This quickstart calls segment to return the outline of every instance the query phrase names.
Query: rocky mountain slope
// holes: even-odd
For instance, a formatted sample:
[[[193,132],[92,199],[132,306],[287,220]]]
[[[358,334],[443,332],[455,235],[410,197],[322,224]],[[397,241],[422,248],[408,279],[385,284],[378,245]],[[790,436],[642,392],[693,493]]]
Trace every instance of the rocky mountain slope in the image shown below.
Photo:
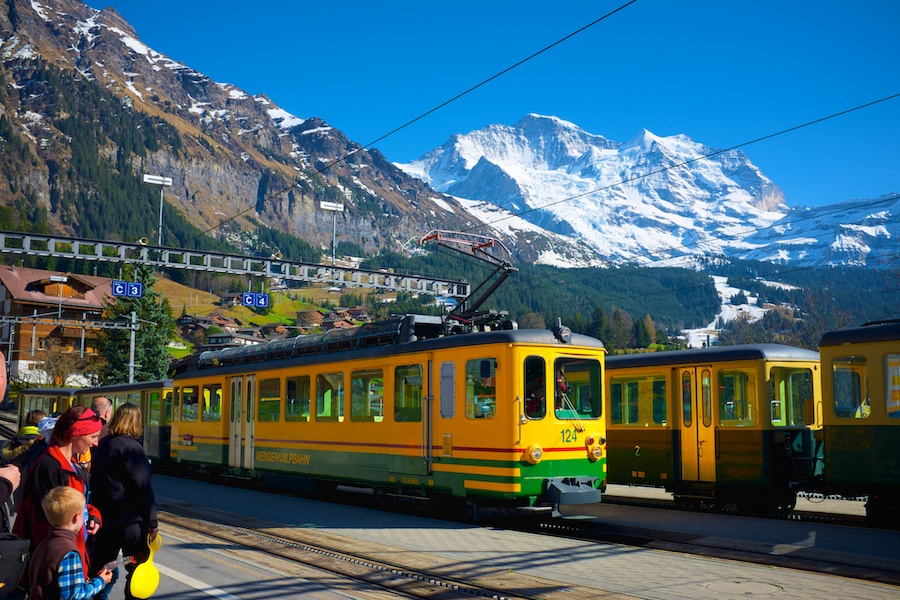
[[[319,201],[339,202],[348,208],[339,215],[339,240],[351,240],[369,252],[398,249],[400,244],[433,228],[462,229],[478,225],[453,198],[437,193],[387,162],[377,150],[367,151],[319,118],[299,118],[285,112],[264,95],[252,96],[231,85],[217,82],[143,44],[132,28],[112,7],[97,11],[76,0],[9,0],[0,7],[0,108],[8,142],[19,148],[18,157],[1,157],[0,204],[11,209],[10,224],[26,225],[32,214],[47,214],[48,228],[83,236],[92,198],[105,193],[94,177],[76,177],[84,153],[78,145],[83,132],[101,165],[92,168],[139,181],[142,173],[171,177],[174,182],[165,199],[199,229],[240,244],[240,231],[254,230],[260,223],[324,246],[330,244],[332,215],[319,209]],[[139,120],[127,136],[137,141],[123,140],[121,128],[104,122],[124,114]],[[96,96],[98,104],[114,105],[95,110],[79,101],[87,95]],[[67,121],[74,112],[83,118],[77,125]],[[158,190],[139,191],[152,198]],[[145,230],[156,222],[152,212]],[[154,240],[151,230],[141,234]]]
[[[513,126],[493,125],[479,131],[457,135],[410,165],[392,165],[376,150],[364,149],[320,118],[291,116],[264,95],[252,96],[230,84],[218,82],[142,43],[138,34],[112,7],[97,11],[77,0],[6,0],[0,11],[0,229],[44,229],[73,235],[128,240],[156,237],[158,190],[140,182],[142,173],[171,177],[174,185],[166,190],[165,245],[196,244],[202,233],[244,252],[262,252],[261,232],[265,227],[326,248],[331,244],[332,215],[319,208],[322,201],[345,204],[346,210],[338,215],[338,241],[350,242],[367,254],[398,249],[431,229],[459,230],[499,237],[518,260],[572,267],[636,261],[648,265],[690,265],[697,256],[715,255],[804,264],[884,265],[893,239],[890,223],[900,209],[896,196],[812,209],[791,209],[779,188],[739,151],[719,152],[683,136],[659,137],[645,130],[627,143],[610,140],[555,117],[528,115]]]

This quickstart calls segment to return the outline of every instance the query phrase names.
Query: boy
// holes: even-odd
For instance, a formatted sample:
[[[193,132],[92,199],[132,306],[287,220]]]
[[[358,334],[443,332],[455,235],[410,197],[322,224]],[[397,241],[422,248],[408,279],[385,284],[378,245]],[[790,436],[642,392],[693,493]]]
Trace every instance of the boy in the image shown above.
[[[103,568],[93,580],[85,581],[86,565],[83,557],[77,549],[75,536],[82,530],[85,512],[85,496],[73,487],[61,486],[50,490],[40,504],[52,528],[47,538],[36,547],[29,566],[30,600],[41,600],[55,598],[63,600],[79,600],[92,597],[110,582],[112,574],[109,569]]]

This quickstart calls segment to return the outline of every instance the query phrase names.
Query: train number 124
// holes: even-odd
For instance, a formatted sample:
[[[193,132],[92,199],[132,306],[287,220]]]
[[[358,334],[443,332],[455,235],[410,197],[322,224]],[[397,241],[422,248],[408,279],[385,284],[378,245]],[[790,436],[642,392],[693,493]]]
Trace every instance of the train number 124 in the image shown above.
[[[573,429],[565,429],[561,431],[561,436],[564,443],[573,442],[577,441],[578,437],[577,430]]]

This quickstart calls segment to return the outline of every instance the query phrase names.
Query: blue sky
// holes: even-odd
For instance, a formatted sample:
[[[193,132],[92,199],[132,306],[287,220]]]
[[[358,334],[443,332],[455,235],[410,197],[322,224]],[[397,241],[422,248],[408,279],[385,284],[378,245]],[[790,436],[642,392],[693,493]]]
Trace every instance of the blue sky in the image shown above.
[[[407,162],[446,141],[453,133],[465,133],[494,123],[511,124],[530,112],[561,117],[589,131],[623,143],[646,129],[660,136],[682,134],[716,149],[730,147],[900,93],[900,49],[897,44],[900,1],[860,0],[851,3],[826,0],[693,0],[689,2],[638,0],[612,16],[375,145],[392,162]],[[434,2],[347,0],[341,2],[198,0],[89,0],[95,9],[111,5],[134,27],[143,43],[219,81],[233,84],[252,94],[263,93],[298,117],[318,116],[365,145],[621,6],[629,0],[544,2],[520,0]],[[899,98],[742,148],[752,161],[783,190],[790,205],[821,205],[852,198],[871,198],[900,190],[900,103]]]

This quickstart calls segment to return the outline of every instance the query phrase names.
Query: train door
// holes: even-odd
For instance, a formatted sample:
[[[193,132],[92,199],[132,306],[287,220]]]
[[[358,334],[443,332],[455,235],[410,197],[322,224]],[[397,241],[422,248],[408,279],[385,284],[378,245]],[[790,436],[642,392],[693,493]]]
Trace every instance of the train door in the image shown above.
[[[425,364],[420,363],[401,365],[394,367],[394,420],[402,425],[397,428],[398,434],[402,436],[409,448],[409,454],[403,456],[391,467],[392,471],[409,475],[424,476],[430,474],[433,457],[432,447],[433,427],[433,405],[434,399],[432,377],[433,360],[430,356]]]
[[[434,430],[433,415],[436,413],[435,408],[435,398],[433,386],[434,382],[433,377],[433,360],[430,358],[427,362],[425,396],[423,422],[423,442],[422,446],[423,464],[423,475],[431,475],[433,462],[433,449],[439,440],[434,440]]]
[[[231,377],[229,386],[230,394],[229,402],[230,408],[229,444],[229,466],[250,469],[254,468],[254,458],[253,454],[255,417],[253,408],[255,395],[255,376],[250,375],[243,377]]]
[[[678,373],[680,382],[681,428],[681,453],[682,481],[691,482],[716,482],[715,446],[715,432],[712,415],[712,382],[711,369],[706,367],[679,368]]]

